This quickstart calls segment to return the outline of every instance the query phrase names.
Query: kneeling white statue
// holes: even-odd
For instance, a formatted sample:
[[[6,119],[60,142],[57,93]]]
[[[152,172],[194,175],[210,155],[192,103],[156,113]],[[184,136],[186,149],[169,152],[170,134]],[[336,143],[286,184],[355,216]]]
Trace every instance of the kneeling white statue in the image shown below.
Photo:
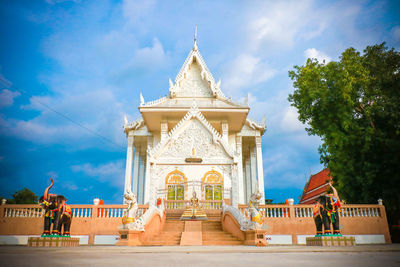
[[[128,189],[128,190],[124,195],[125,202],[128,206],[125,214],[122,218],[122,224],[117,228],[121,229],[125,229],[134,230],[144,231],[144,226],[143,222],[141,218],[138,218],[138,207],[137,200],[136,196],[132,193],[130,189]]]

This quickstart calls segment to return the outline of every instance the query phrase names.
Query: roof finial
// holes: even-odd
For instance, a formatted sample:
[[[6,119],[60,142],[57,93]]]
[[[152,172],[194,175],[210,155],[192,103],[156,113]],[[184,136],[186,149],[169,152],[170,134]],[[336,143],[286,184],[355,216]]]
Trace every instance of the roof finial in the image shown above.
[[[197,25],[195,25],[194,41],[193,50],[196,51],[197,49]]]

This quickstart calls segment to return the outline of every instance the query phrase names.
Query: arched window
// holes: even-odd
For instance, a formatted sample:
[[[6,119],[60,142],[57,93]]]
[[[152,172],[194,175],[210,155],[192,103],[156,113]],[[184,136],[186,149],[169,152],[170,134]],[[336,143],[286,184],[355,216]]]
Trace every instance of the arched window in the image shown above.
[[[212,169],[212,170],[208,172],[203,176],[202,181],[202,187],[203,199],[208,200],[222,200],[223,190],[223,178],[222,174]]]
[[[185,193],[187,185],[187,179],[185,175],[181,172],[177,170],[174,170],[167,175],[166,178],[167,199],[170,200],[184,200],[185,196]]]

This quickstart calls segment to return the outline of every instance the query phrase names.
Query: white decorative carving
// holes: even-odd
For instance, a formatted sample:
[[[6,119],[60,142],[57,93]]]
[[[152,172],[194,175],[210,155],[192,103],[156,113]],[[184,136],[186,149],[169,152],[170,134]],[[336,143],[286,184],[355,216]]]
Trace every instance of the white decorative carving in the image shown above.
[[[240,229],[243,231],[250,230],[254,230],[255,228],[254,222],[253,222],[247,218],[242,214],[238,208],[231,206],[225,205],[224,201],[223,203],[222,208],[224,215],[227,211],[228,212],[236,219],[240,226]]]
[[[125,120],[125,125],[123,127],[126,134],[127,132],[132,130],[136,130],[142,127],[143,125],[144,127],[144,120],[141,118],[138,119],[133,122],[129,124]]]
[[[201,67],[197,62],[193,62],[190,66],[189,70],[186,74],[185,78],[178,83],[178,86],[174,91],[177,97],[212,97],[213,93],[211,89],[208,81],[203,79],[204,73],[201,68]]]
[[[164,204],[163,206],[162,204],[160,208],[158,208],[154,205],[150,205],[149,207],[144,214],[132,223],[128,224],[125,224],[118,227],[120,229],[126,229],[140,231],[145,231],[145,227],[146,225],[155,214],[159,214],[161,218],[163,217],[164,213]]]
[[[203,157],[212,158],[225,158],[226,154],[220,144],[213,142],[213,137],[211,133],[196,119],[191,119],[188,123],[183,131],[181,132],[168,143],[159,157],[162,158],[185,158],[192,157],[193,149],[194,149],[196,157],[205,158]]]
[[[196,154],[200,156],[207,155],[207,158],[226,158],[227,156],[233,159],[234,155],[229,145],[208,121],[204,117],[198,109],[195,101],[194,100],[192,107],[180,122],[169,132],[167,137],[165,138],[148,152],[151,157],[155,158],[162,154],[162,157],[169,158],[177,158],[190,157],[192,154],[192,145],[195,145]],[[223,149],[227,155],[222,155]],[[190,153],[188,153],[188,148],[190,148]],[[172,146],[168,144],[173,143]]]

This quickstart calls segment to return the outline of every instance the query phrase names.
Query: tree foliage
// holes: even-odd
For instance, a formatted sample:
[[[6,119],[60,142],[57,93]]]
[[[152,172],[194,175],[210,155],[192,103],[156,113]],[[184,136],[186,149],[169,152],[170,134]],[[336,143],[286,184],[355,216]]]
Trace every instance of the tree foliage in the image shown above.
[[[38,200],[38,196],[37,196],[30,190],[26,188],[23,189],[18,191],[13,195],[13,199],[7,199],[7,204],[36,204]]]
[[[289,72],[289,76],[293,81],[295,91],[288,98],[292,106],[297,108],[300,121],[308,125],[307,131],[309,135],[321,136],[322,144],[319,148],[321,162],[330,169],[332,175],[341,197],[350,203],[376,203],[378,198],[382,198],[388,211],[389,217],[394,224],[400,217],[400,106],[400,52],[390,49],[383,43],[367,47],[362,54],[353,48],[346,49],[342,54],[338,62],[319,62],[315,59],[308,59],[304,66],[294,66],[294,70]]]

